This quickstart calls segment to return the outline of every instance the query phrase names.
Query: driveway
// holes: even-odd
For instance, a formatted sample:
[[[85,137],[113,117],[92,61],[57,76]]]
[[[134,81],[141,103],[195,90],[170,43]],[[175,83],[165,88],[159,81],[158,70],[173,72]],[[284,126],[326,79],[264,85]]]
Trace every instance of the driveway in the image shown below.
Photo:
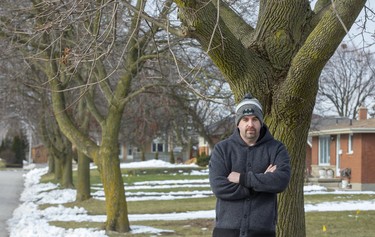
[[[0,237],[9,237],[9,232],[7,228],[7,220],[11,218],[14,210],[18,207],[20,203],[19,198],[20,200],[20,195],[24,187],[24,183],[23,174],[27,172],[21,168],[17,169],[16,168],[12,169],[6,169],[0,170],[0,190],[1,194],[0,195]]]

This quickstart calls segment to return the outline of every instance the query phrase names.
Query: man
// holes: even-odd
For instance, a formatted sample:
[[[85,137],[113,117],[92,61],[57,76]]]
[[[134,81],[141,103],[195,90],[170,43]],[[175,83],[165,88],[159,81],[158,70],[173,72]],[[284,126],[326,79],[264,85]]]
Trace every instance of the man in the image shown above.
[[[213,233],[213,237],[272,237],[276,236],[275,232],[277,219],[277,194],[286,189],[290,179],[290,166],[288,153],[284,145],[280,142],[274,139],[267,127],[263,122],[263,116],[262,107],[258,100],[248,94],[236,107],[236,113],[235,122],[237,127],[230,137],[216,144],[211,156],[209,167],[209,174],[210,184],[214,194],[217,198],[215,227]]]

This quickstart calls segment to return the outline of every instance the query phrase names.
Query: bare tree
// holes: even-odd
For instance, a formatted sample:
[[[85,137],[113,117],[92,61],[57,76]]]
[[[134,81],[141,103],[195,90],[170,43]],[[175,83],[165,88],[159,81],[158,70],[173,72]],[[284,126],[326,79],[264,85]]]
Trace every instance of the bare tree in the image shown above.
[[[123,122],[124,132],[121,136],[127,143],[132,144],[142,150],[143,146],[148,144],[155,136],[166,137],[175,141],[174,146],[189,146],[192,136],[200,134],[210,139],[204,126],[214,123],[232,113],[233,103],[229,106],[227,101],[231,101],[232,95],[229,86],[217,69],[201,49],[187,50],[188,47],[197,47],[197,42],[189,40],[185,42],[181,41],[175,45],[170,44],[170,50],[174,53],[173,57],[160,57],[157,62],[147,62],[145,68],[148,69],[141,72],[136,86],[142,87],[148,84],[152,81],[154,85],[158,86],[147,90],[147,92],[132,101],[125,109]],[[161,78],[154,75],[162,75]]]
[[[342,44],[340,48],[336,52],[326,65],[322,72],[319,83],[319,88],[317,100],[318,101],[317,106],[321,113],[325,113],[332,112],[332,104],[338,116],[351,118],[355,119],[358,115],[357,111],[360,106],[364,106],[370,108],[375,105],[373,99],[375,95],[375,74],[373,53],[369,52],[364,52],[362,49],[348,48],[346,44]]]
[[[11,43],[14,49],[21,53],[28,62],[43,73],[46,80],[43,85],[47,85],[51,96],[53,114],[62,132],[69,140],[82,154],[91,158],[97,165],[100,172],[107,201],[106,205],[107,217],[105,228],[109,231],[125,232],[130,230],[124,187],[120,168],[118,140],[121,120],[127,105],[138,96],[156,86],[163,86],[150,79],[146,84],[139,83],[142,71],[149,61],[157,61],[165,57],[170,46],[179,43],[166,34],[160,32],[160,24],[165,24],[167,16],[173,9],[171,1],[159,3],[155,6],[145,1],[138,1],[133,5],[128,2],[104,1],[97,2],[73,1],[47,2],[37,0],[33,1],[19,1],[18,8],[3,13],[1,20],[1,26],[0,35]],[[77,102],[84,99],[90,115],[95,120],[98,129],[96,134],[88,133],[83,129],[84,123],[75,114],[77,110]],[[11,9],[11,1],[2,1],[2,9]],[[159,72],[155,77],[163,78],[165,73]],[[149,14],[145,14],[145,9],[152,9]]]
[[[179,8],[179,17],[185,29],[185,35],[197,40],[226,78],[237,101],[242,98],[245,93],[250,92],[260,100],[264,107],[265,117],[265,122],[274,136],[285,144],[291,157],[292,169],[292,175],[290,183],[286,191],[279,196],[279,216],[277,232],[277,236],[305,236],[305,220],[303,196],[304,172],[307,135],[316,98],[320,73],[343,39],[365,5],[366,0],[328,1],[317,1],[313,11],[308,0],[288,0],[284,1],[264,0],[260,1],[257,21],[254,27],[247,22],[223,1],[201,1],[197,0],[187,1],[174,0]]]

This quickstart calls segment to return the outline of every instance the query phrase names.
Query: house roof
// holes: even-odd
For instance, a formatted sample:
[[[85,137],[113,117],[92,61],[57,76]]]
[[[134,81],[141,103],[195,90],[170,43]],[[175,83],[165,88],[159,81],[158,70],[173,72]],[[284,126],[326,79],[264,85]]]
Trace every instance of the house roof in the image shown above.
[[[355,120],[347,118],[331,117],[317,117],[312,119],[312,120],[309,132],[309,136],[327,135],[334,134],[343,134],[364,133],[375,133],[375,119],[371,119]]]

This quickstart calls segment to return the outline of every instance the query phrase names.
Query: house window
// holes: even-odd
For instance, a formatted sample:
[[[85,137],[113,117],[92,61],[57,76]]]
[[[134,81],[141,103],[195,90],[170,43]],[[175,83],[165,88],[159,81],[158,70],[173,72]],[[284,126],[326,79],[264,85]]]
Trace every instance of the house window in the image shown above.
[[[319,165],[329,165],[330,163],[330,146],[329,148],[330,140],[330,136],[319,136]]]
[[[348,137],[348,152],[349,154],[353,153],[353,134],[349,134]]]
[[[156,141],[155,140],[152,144],[152,152],[164,152],[164,144],[160,142]]]

